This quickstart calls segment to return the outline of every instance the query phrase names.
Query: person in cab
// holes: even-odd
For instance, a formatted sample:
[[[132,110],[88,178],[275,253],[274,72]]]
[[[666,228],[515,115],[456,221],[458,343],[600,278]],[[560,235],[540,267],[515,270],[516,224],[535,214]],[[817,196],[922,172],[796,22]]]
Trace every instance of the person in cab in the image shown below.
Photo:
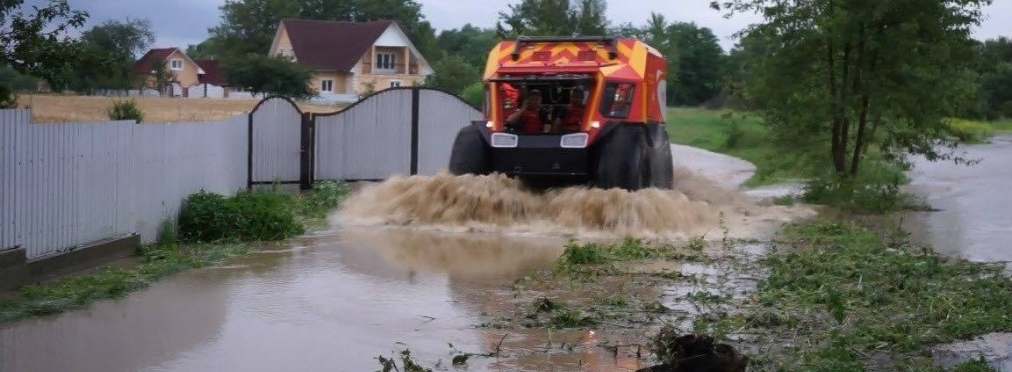
[[[519,130],[526,134],[532,134],[545,133],[548,129],[548,125],[550,124],[548,112],[542,109],[542,93],[538,90],[531,90],[525,98],[520,108],[506,119],[506,125]]]

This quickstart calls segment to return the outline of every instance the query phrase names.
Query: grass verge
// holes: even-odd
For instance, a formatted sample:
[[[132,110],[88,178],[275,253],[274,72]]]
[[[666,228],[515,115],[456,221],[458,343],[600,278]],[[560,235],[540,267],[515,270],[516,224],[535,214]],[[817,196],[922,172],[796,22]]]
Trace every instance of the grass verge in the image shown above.
[[[740,158],[750,162],[756,166],[756,173],[745,186],[757,186],[818,177],[822,176],[824,170],[812,166],[799,157],[787,155],[769,140],[767,130],[763,125],[761,118],[751,114],[724,110],[710,110],[699,108],[668,108],[668,127],[670,139],[673,143],[696,147]],[[880,155],[871,150],[863,164],[861,178],[898,178],[905,183],[906,179],[902,170],[886,164]]]
[[[184,271],[218,264],[230,258],[246,254],[254,248],[240,241],[251,241],[240,235],[225,234],[215,241],[201,241],[183,244],[176,242],[181,239],[186,240],[185,234],[180,235],[172,221],[163,224],[160,234],[161,243],[142,247],[137,254],[139,263],[131,267],[109,267],[89,275],[66,277],[52,282],[26,286],[11,294],[0,298],[0,323],[10,322],[34,316],[56,314],[83,307],[100,300],[119,298],[133,291],[144,288],[162,278]],[[248,192],[242,192],[230,199],[242,205],[236,209],[257,211],[254,215],[266,217],[251,218],[247,215],[234,215],[227,219],[241,220],[252,229],[268,230],[264,222],[275,224],[278,214],[293,213],[299,224],[296,230],[282,223],[284,232],[304,231],[303,226],[318,224],[332,208],[336,207],[348,190],[342,182],[323,182],[316,185],[313,191],[295,196],[275,190]],[[199,193],[200,198],[215,200],[212,204],[219,207],[228,203],[218,203],[226,198],[208,198],[208,193]],[[196,229],[222,226],[218,223],[198,223]],[[198,230],[193,236],[217,236]],[[221,210],[207,210],[208,214],[221,216]]]
[[[704,318],[702,329],[725,330],[755,338],[753,343],[766,352],[754,356],[756,370],[843,371],[860,371],[872,369],[934,371],[938,370],[922,352],[932,345],[967,339],[987,333],[1012,331],[1012,298],[1006,295],[1012,291],[1012,278],[1003,275],[1003,266],[946,258],[908,242],[905,234],[895,231],[875,231],[846,220],[820,220],[787,226],[775,251],[763,262],[770,275],[759,283],[758,293],[740,306],[745,311],[737,316]]]

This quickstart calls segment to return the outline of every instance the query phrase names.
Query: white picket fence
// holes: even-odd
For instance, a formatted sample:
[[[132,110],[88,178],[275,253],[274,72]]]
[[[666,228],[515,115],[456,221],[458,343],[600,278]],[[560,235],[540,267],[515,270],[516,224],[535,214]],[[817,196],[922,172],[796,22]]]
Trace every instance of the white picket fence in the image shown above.
[[[217,122],[162,124],[136,124],[131,121],[51,124],[31,124],[29,110],[0,110],[0,249],[23,247],[31,259],[57,253],[100,240],[138,233],[143,242],[154,242],[163,219],[175,217],[182,200],[190,194],[203,190],[229,194],[247,186],[248,117],[244,115]]]

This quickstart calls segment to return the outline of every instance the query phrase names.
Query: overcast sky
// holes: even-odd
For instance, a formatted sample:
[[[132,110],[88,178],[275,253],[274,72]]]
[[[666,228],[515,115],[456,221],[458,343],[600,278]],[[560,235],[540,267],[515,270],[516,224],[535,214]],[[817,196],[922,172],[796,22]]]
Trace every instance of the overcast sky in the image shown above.
[[[200,42],[207,37],[207,29],[221,22],[218,8],[225,0],[68,0],[73,8],[89,11],[91,16],[88,27],[109,19],[146,18],[151,20],[157,36],[156,47],[184,46]],[[644,24],[652,10],[665,15],[669,20],[691,22],[713,29],[726,50],[733,45],[732,34],[758,18],[750,15],[737,15],[730,19],[724,19],[721,14],[709,8],[710,0],[610,0],[607,15],[613,25],[628,22]],[[515,3],[519,0],[418,0],[423,6],[424,14],[437,30],[456,28],[468,23],[490,28],[494,25],[499,11],[506,9],[508,4]],[[986,10],[987,18],[975,35],[979,38],[991,38],[1001,35],[1012,36],[1012,0],[994,0],[994,4]]]

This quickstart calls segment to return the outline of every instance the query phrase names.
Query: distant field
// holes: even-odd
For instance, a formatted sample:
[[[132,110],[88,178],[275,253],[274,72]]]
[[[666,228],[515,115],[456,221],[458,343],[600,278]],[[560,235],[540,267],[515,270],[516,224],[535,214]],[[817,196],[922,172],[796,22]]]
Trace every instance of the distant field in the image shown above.
[[[990,122],[990,124],[995,130],[1003,132],[1012,132],[1012,119],[1005,119],[998,121]]]
[[[20,107],[30,106],[32,110],[32,121],[39,123],[97,121],[108,120],[106,110],[115,100],[134,99],[145,114],[145,122],[151,123],[207,121],[223,119],[250,111],[260,100],[198,98],[192,99],[139,97],[135,98],[84,96],[41,95],[21,95],[18,101]],[[335,105],[316,105],[301,103],[300,108],[307,112],[333,112],[340,107]]]

